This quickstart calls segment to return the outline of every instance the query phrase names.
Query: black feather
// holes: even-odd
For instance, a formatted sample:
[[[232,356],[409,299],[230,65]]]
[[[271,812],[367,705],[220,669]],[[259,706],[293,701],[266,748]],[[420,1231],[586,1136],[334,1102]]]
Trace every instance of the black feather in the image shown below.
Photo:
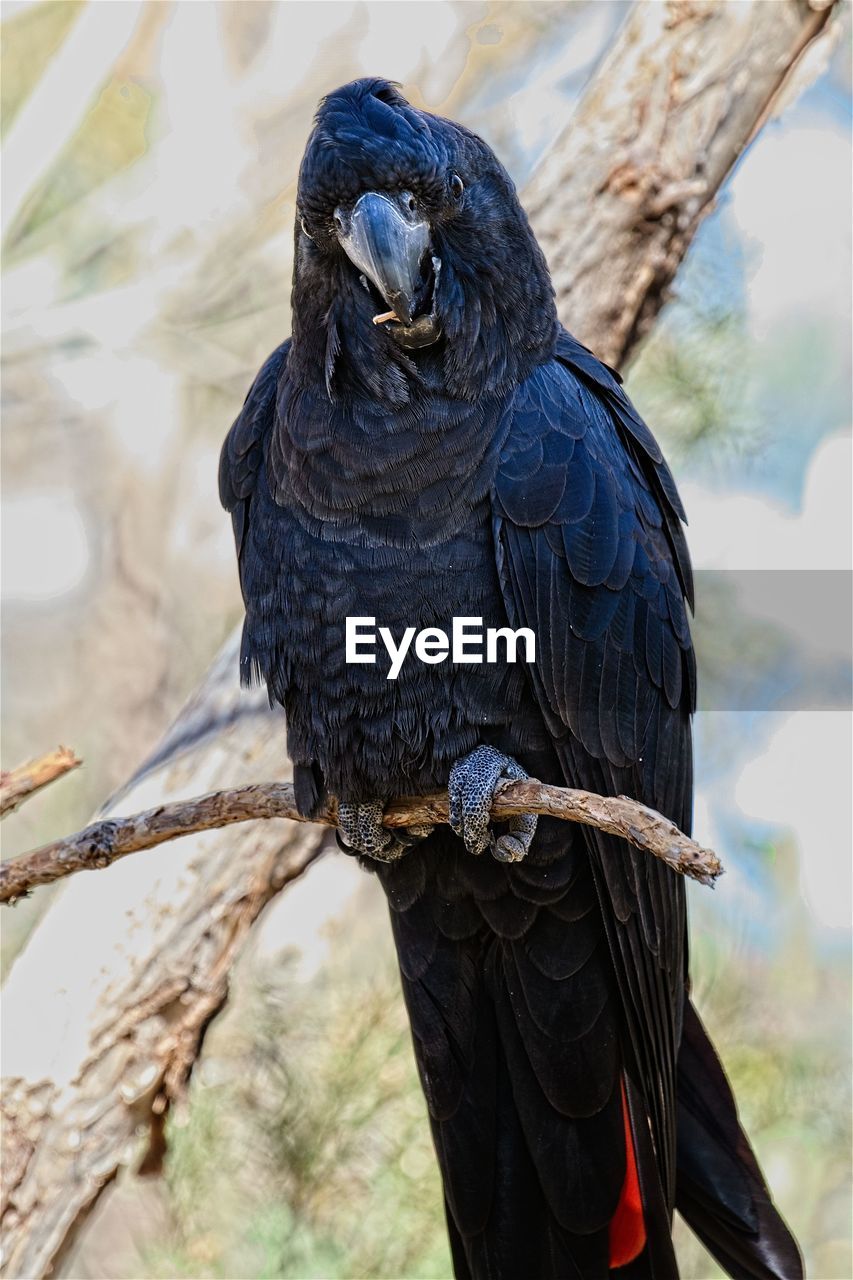
[[[659,447],[612,371],[558,325],[548,269],[506,172],[484,142],[459,125],[417,110],[387,81],[365,78],[330,94],[320,106],[299,174],[292,335],[264,364],[222,448],[219,478],[221,499],[232,517],[246,617],[240,655],[243,679],[263,678],[286,712],[298,808],[311,816],[329,793],[354,803],[445,787],[453,763],[484,742],[498,747],[539,778],[608,794],[632,794],[688,829],[692,800],[690,721],[697,683],[687,615],[693,588],[680,499]],[[469,854],[446,826],[376,871],[388,898],[416,1056],[441,1169],[455,1272],[466,1280],[531,1275],[543,1280],[607,1280],[610,1226],[625,1174],[623,1085],[642,1191],[647,1244],[623,1272],[625,1280],[675,1280],[670,1221],[675,1202],[733,1276],[799,1277],[797,1250],[774,1208],[737,1119],[725,1076],[687,1001],[684,883],[660,862],[599,831],[542,819],[526,862],[510,866]],[[431,235],[418,296],[434,340],[416,351],[400,339],[400,325],[373,325],[377,304],[339,241],[334,217],[368,192],[412,198]],[[356,665],[345,662],[345,620],[372,616],[397,638],[407,626],[449,628],[454,617],[480,617],[484,627],[531,627],[538,643],[535,665],[405,662],[396,681],[387,680],[388,660]]]

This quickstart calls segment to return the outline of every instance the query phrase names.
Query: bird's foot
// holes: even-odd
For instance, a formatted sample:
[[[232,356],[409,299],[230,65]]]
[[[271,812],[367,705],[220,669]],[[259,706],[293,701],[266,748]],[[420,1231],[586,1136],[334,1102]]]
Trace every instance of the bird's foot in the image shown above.
[[[361,803],[339,802],[338,812],[337,841],[344,852],[361,854],[381,861],[395,861],[404,855],[416,843],[430,834],[433,826],[416,826],[391,830],[382,824],[384,805],[380,799]]]
[[[469,852],[479,856],[490,846],[494,858],[503,862],[521,861],[528,852],[536,830],[537,815],[519,815],[508,820],[506,831],[496,836],[490,825],[492,804],[495,790],[499,782],[506,780],[518,781],[527,779],[529,775],[511,758],[489,746],[480,746],[467,756],[456,762],[451,769],[448,791],[450,824],[455,833],[462,838]]]

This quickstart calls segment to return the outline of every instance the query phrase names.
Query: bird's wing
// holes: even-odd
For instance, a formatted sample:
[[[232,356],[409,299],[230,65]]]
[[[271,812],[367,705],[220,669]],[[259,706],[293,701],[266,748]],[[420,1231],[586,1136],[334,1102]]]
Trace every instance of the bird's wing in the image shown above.
[[[281,676],[281,660],[275,635],[279,556],[275,554],[276,533],[273,506],[264,476],[266,444],[274,424],[281,379],[286,375],[286,362],[291,343],[288,339],[270,355],[255,378],[240,412],[227,435],[221,451],[219,469],[220,500],[232,519],[242,591],[246,608],[241,655],[241,675],[245,684],[258,675],[274,682]]]
[[[242,560],[251,502],[263,462],[265,440],[273,424],[279,379],[284,369],[291,344],[289,338],[269,356],[254,379],[239,413],[224,441],[219,461],[219,492],[222,505],[231,514],[238,560]]]
[[[539,705],[552,733],[568,785],[611,794],[628,794],[663,812],[683,828],[689,827],[692,801],[691,713],[695,703],[695,670],[685,600],[692,602],[692,582],[679,498],[658,446],[623,391],[617,376],[565,332],[558,342],[555,360],[539,369],[517,392],[512,422],[494,486],[495,540],[502,589],[512,625],[533,627],[537,642],[535,665],[529,668]],[[602,832],[584,827],[625,1015],[627,1065],[644,1094],[650,1116],[664,1192],[671,1206],[674,1193],[675,1068],[686,968],[684,882],[661,862]]]

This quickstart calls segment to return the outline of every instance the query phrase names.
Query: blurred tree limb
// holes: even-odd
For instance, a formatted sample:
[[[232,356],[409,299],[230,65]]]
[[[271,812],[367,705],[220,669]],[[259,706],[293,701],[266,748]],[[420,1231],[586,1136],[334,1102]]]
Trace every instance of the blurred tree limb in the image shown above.
[[[0,818],[15,811],[25,800],[68,772],[80,766],[83,762],[68,748],[61,746],[54,751],[0,774]]]
[[[219,791],[182,802],[161,805],[129,817],[103,819],[74,834],[0,864],[0,903],[9,903],[36,888],[84,870],[102,869],[127,856],[191,834],[257,819],[282,818],[305,822],[297,810],[293,786],[288,783],[263,783]],[[723,870],[717,855],[692,840],[661,814],[626,796],[608,797],[576,789],[558,787],[532,780],[503,783],[492,807],[493,817],[499,820],[522,814],[535,813],[593,826],[624,838],[639,849],[663,860],[676,872],[710,885]],[[394,799],[387,807],[383,823],[390,828],[448,823],[448,802],[445,794]],[[337,805],[332,803],[311,820],[319,825],[336,826]]]
[[[828,57],[831,40],[816,41],[829,24],[833,0],[733,3],[722,0],[670,0],[666,3],[637,4],[563,134],[541,163],[525,191],[525,205],[551,268],[560,312],[577,336],[611,364],[621,368],[634,345],[646,334],[667,297],[669,286],[703,217],[710,211],[719,189],[760,127],[793,91],[814,77],[819,59]]]
[[[169,850],[122,861],[97,877],[71,879],[52,903],[16,962],[5,990],[4,1178],[2,1216],[4,1275],[33,1278],[54,1272],[104,1187],[133,1155],[135,1139],[148,1132],[146,1170],[155,1169],[163,1150],[163,1116],[184,1089],[208,1023],[225,1002],[230,969],[264,905],[317,856],[327,838],[322,827],[264,822],[189,836]],[[814,52],[831,21],[835,0],[742,0],[671,0],[636,6],[585,93],[572,123],[535,174],[525,198],[534,227],[551,261],[562,316],[587,344],[616,365],[624,362],[661,307],[679,264],[722,182],[784,92],[817,70]],[[236,636],[228,644],[158,749],[103,812],[112,816],[263,776],[287,779],[283,720],[259,692],[239,692]]]
[[[4,195],[0,212],[0,232],[4,237],[18,216],[27,198],[72,138],[93,98],[99,91],[128,42],[142,10],[141,0],[125,0],[124,4],[108,6],[84,5],[62,45],[45,70],[36,92],[32,93],[16,118],[3,144],[4,172]]]

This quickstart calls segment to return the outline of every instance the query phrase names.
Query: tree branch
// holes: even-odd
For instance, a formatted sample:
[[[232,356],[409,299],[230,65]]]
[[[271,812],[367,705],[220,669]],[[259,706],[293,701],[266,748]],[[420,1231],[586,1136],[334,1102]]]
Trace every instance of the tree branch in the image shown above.
[[[669,295],[670,284],[703,218],[713,207],[719,189],[763,124],[795,87],[801,89],[815,77],[814,45],[832,23],[833,0],[733,3],[729,0],[665,0],[635,4],[608,56],[561,137],[545,157],[524,192],[524,203],[549,262],[560,311],[575,334],[610,364],[620,368],[637,342],[645,336]],[[800,65],[808,50],[809,66]],[[832,40],[822,42],[828,55]]]
[[[18,766],[12,770],[0,772],[0,818],[16,810],[28,798],[68,772],[82,765],[82,761],[68,748],[61,746],[54,751]]]
[[[304,822],[296,807],[293,786],[288,783],[265,783],[224,790],[182,802],[160,805],[129,817],[100,820],[73,835],[48,844],[0,865],[0,903],[11,903],[37,886],[50,883],[80,871],[104,868],[126,856],[193,833],[258,819],[284,818]],[[641,850],[662,860],[675,871],[710,886],[724,869],[714,852],[699,845],[659,813],[628,797],[605,797],[581,790],[553,786],[533,780],[501,784],[491,813],[497,821],[528,812],[592,826],[623,838]],[[385,813],[384,824],[390,828],[449,822],[446,792],[393,800]],[[319,825],[336,826],[336,805],[332,803],[312,820]]]

